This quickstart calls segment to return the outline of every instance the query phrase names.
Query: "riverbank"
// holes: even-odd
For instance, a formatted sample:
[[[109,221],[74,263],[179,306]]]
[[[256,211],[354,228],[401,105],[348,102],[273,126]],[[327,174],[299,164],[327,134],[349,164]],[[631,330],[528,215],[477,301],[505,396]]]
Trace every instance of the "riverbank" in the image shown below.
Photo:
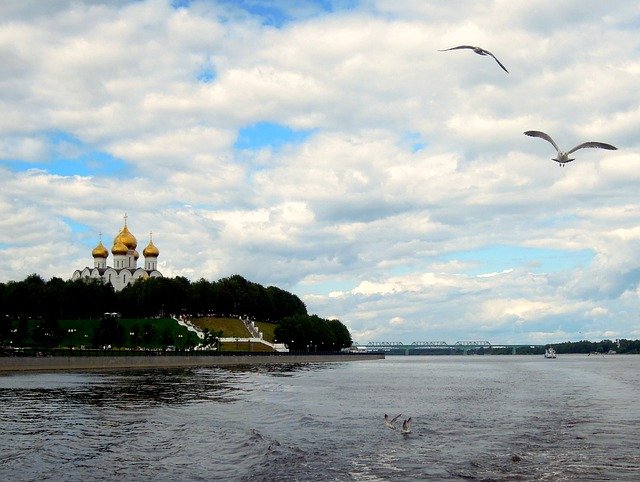
[[[293,354],[226,355],[154,356],[101,356],[97,357],[81,356],[23,357],[0,357],[0,372],[82,370],[140,369],[157,368],[171,368],[213,366],[230,366],[317,363],[358,361],[384,359],[385,355],[381,353],[363,353],[351,354],[338,353],[334,354],[309,355]]]

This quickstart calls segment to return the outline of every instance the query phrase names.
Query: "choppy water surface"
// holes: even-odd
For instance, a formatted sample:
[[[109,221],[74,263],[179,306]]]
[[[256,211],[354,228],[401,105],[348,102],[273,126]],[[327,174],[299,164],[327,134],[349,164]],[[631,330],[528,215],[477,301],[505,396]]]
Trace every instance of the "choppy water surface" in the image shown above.
[[[587,357],[574,355],[546,361],[543,357],[497,356],[392,357],[377,361],[233,369],[214,368],[88,373],[13,374],[0,376],[0,480],[465,480],[640,480],[640,356]],[[413,434],[404,436],[383,426],[383,415],[400,413],[413,418]]]

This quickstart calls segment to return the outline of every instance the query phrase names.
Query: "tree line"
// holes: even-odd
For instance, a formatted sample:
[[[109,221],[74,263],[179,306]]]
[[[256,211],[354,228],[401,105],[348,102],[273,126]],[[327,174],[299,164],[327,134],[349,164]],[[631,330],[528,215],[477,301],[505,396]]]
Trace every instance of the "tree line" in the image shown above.
[[[235,275],[215,281],[199,280],[192,283],[185,277],[165,278],[152,278],[141,280],[116,293],[111,284],[96,280],[65,280],[55,277],[48,281],[33,273],[23,281],[0,283],[0,314],[11,319],[30,318],[47,318],[68,319],[101,318],[105,312],[117,312],[128,318],[163,316],[186,313],[195,316],[246,316],[264,321],[276,322],[288,316],[307,314],[306,306],[297,296],[274,286],[265,287],[257,283],[251,282],[239,275]]]
[[[640,354],[640,340],[633,340],[621,339],[614,341],[606,339],[598,342],[591,342],[586,340],[582,340],[577,342],[570,342],[556,343],[549,345],[553,347],[558,354],[581,353],[581,354],[598,353],[606,354],[612,352],[627,354]]]
[[[351,345],[352,341],[347,327],[337,320],[326,320],[314,315],[308,315],[305,304],[295,295],[274,286],[265,287],[235,275],[215,281],[200,280],[192,282],[183,277],[167,278],[152,278],[140,280],[116,293],[111,284],[99,280],[65,280],[55,277],[47,281],[35,273],[22,280],[0,283],[0,344],[9,339],[14,346],[19,346],[21,342],[29,341],[39,346],[56,347],[61,340],[58,320],[89,319],[102,321],[91,338],[92,346],[109,345],[120,346],[126,341],[133,346],[155,344],[159,335],[148,322],[141,328],[131,328],[133,334],[125,338],[119,324],[105,314],[117,312],[123,318],[142,318],[167,317],[172,314],[186,314],[197,317],[208,316],[234,317],[241,316],[278,324],[275,331],[276,339],[296,351],[310,350],[319,351],[337,350]],[[35,329],[28,320],[39,320]],[[212,342],[220,333],[210,333]]]
[[[310,316],[301,314],[285,318],[275,327],[274,333],[277,340],[287,345],[291,351],[311,351],[315,352],[334,351],[351,346],[352,344],[352,339],[347,327],[338,320],[332,319],[323,319],[314,314]]]

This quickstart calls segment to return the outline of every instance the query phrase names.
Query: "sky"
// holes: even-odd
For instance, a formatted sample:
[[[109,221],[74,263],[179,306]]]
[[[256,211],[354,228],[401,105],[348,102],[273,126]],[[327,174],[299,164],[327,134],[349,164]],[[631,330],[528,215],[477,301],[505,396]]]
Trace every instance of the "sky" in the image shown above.
[[[109,250],[125,219],[142,252],[151,235],[160,252],[157,268],[166,276],[213,280],[237,274],[265,286],[273,285],[299,295],[311,313],[345,322],[356,342],[472,341],[533,344],[640,337],[640,3],[630,0],[431,1],[419,0],[242,0],[42,1],[4,0],[0,7],[0,281],[21,280],[32,273],[69,280],[74,270],[93,265],[91,251],[101,239]],[[556,151],[545,140],[522,135],[527,130],[547,131],[564,150],[586,141],[607,142],[619,150],[581,149],[564,168],[552,161]],[[467,50],[437,51],[459,45],[478,45],[494,53],[510,72],[504,72],[493,59]]]

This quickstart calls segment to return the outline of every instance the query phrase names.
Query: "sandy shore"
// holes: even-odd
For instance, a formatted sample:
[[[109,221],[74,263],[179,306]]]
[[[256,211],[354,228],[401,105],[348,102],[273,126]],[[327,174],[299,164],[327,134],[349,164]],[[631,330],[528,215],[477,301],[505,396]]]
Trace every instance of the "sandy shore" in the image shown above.
[[[196,356],[103,356],[95,357],[85,356],[25,357],[0,357],[0,372],[32,371],[81,370],[137,369],[158,368],[168,368],[212,366],[258,365],[339,362],[384,359],[384,354],[379,353],[363,354],[356,354],[300,355],[296,354],[262,355],[238,355]]]

